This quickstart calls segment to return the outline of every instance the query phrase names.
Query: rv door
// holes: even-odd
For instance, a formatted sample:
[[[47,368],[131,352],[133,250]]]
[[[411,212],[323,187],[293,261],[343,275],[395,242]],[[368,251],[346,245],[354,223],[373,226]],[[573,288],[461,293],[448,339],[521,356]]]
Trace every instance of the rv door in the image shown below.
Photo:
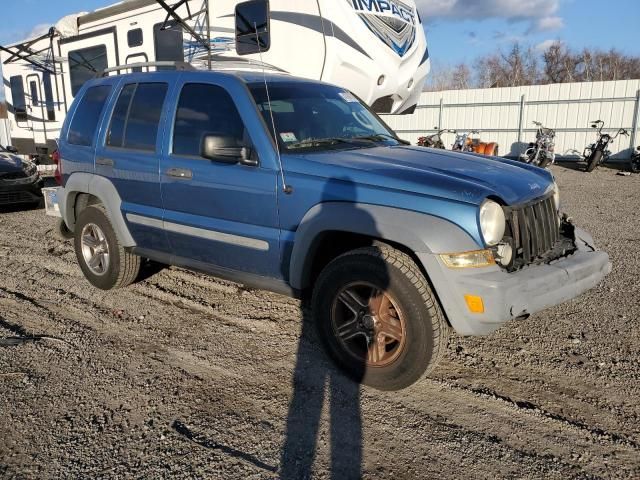
[[[91,79],[108,67],[120,65],[115,27],[111,27],[78,35],[60,40],[61,56],[67,60],[64,65],[65,74],[64,80],[67,99],[73,99],[85,82]]]
[[[42,88],[40,78],[38,74],[34,73],[26,76],[26,85],[27,89],[26,94],[29,127],[33,135],[33,139],[36,146],[46,146],[47,142],[47,135],[45,119],[44,99],[42,93]]]

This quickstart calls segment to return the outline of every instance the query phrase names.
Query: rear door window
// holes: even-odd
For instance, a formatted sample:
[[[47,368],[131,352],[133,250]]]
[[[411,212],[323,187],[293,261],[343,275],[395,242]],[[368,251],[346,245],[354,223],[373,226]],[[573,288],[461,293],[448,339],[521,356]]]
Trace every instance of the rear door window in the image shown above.
[[[113,112],[107,138],[107,145],[114,147],[119,147],[138,150],[155,151],[157,136],[162,110],[168,87],[167,83],[140,83],[126,85],[121,92]]]
[[[205,134],[216,134],[235,138],[239,145],[247,143],[245,128],[239,113],[229,93],[223,87],[207,84],[186,84],[183,88],[180,96],[175,121],[173,143],[173,153],[179,155],[200,156],[202,139]]]
[[[100,85],[87,89],[74,114],[68,131],[67,140],[70,144],[86,146],[91,146],[95,137],[97,127],[108,96],[111,90],[111,85]]]

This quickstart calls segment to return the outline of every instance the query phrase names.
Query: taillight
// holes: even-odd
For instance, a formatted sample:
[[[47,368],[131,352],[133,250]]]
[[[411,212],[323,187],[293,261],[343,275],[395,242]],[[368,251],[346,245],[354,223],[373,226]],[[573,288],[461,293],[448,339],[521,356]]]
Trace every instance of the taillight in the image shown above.
[[[58,150],[56,150],[52,153],[51,157],[56,166],[55,173],[54,171],[54,176],[55,180],[58,185],[62,185],[62,167],[60,154]]]

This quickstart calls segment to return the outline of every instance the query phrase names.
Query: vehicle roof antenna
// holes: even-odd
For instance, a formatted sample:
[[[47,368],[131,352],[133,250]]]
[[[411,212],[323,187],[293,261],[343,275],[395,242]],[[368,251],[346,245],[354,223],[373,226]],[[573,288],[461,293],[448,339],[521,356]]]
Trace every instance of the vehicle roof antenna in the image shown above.
[[[260,61],[262,69],[263,77],[269,110],[271,122],[276,149],[278,164],[283,186],[283,192],[286,194],[290,194],[293,192],[293,188],[286,183],[284,171],[281,156],[280,148],[277,135],[274,117],[270,98],[270,94],[268,84],[266,77],[265,65],[263,61],[262,52],[257,24],[254,20],[254,28],[256,36],[256,40],[260,56]]]

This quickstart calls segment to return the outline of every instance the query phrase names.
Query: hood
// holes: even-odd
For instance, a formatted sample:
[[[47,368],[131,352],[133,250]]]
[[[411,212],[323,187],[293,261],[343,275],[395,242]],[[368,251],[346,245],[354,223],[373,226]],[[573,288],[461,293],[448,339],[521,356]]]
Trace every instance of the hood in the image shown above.
[[[0,174],[16,172],[23,171],[30,164],[22,160],[19,156],[4,152],[0,152]]]
[[[468,203],[479,204],[488,197],[497,197],[508,205],[521,204],[542,196],[553,182],[553,176],[548,171],[522,163],[494,157],[408,146],[379,146],[379,147],[350,150],[336,150],[293,156],[305,162],[286,162],[287,170],[327,177],[327,164],[332,166],[331,175],[349,178],[357,182],[389,189],[396,189]]]

